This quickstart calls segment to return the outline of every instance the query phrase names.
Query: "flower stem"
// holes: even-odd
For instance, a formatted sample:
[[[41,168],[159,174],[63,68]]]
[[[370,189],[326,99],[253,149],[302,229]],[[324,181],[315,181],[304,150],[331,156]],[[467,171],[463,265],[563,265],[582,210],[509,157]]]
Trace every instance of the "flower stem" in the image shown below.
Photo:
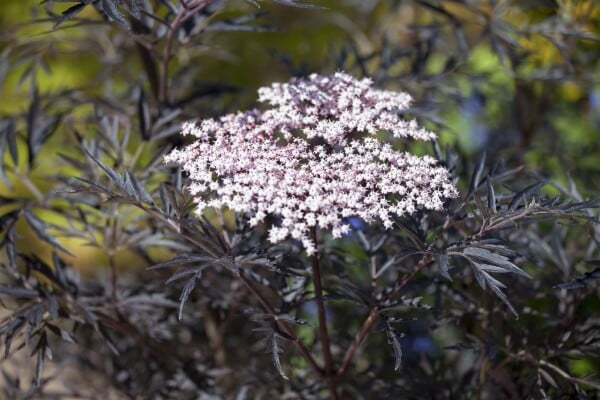
[[[285,322],[280,320],[276,322],[280,329],[288,335],[294,338],[294,342],[304,357],[315,371],[320,377],[324,373],[310,352],[296,336]],[[242,274],[239,274],[240,279],[244,285],[260,303],[264,310],[273,316],[277,315],[275,310],[264,296],[257,290],[249,279]]]
[[[329,390],[332,399],[339,399],[335,379],[333,364],[333,360],[331,352],[329,336],[327,328],[327,321],[323,297],[323,293],[321,281],[320,261],[319,260],[318,251],[311,255],[313,282],[315,291],[317,306],[319,326],[319,334],[325,362],[325,376]],[[317,248],[318,246],[316,227],[312,227],[310,231],[311,239]]]

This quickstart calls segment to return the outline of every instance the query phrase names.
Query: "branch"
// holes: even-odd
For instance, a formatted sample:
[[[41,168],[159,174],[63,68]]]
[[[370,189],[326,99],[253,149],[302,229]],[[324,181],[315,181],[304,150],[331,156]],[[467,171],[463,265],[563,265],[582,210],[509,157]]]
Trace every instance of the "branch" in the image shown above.
[[[318,315],[319,325],[319,334],[325,361],[325,372],[330,393],[333,399],[338,399],[337,389],[335,384],[334,375],[333,359],[331,352],[329,336],[327,328],[327,322],[325,308],[323,298],[323,292],[321,284],[321,275],[318,249],[311,257],[313,275],[313,284],[314,284]],[[318,247],[316,227],[312,227],[310,231],[311,238],[316,247]]]
[[[294,338],[294,342],[304,357],[319,376],[323,377],[325,374],[322,368],[317,363],[313,356],[300,340],[296,336],[285,322],[275,318],[276,323],[281,330],[288,335]],[[250,280],[241,273],[240,273],[239,277],[245,286],[254,296],[265,310],[274,317],[278,316],[274,309],[264,296],[256,289]]]

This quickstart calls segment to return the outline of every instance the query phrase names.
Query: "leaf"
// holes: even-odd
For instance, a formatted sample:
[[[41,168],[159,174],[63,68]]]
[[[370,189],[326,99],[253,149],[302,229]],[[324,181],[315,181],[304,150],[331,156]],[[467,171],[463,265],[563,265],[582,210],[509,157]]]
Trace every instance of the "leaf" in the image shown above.
[[[44,364],[45,360],[46,350],[45,352],[46,347],[43,348],[45,349],[42,349],[38,350],[37,355],[37,359],[34,378],[35,385],[38,389],[39,388],[41,383],[41,378]],[[43,337],[45,338],[45,334]],[[40,341],[42,340],[41,338]]]
[[[29,209],[25,208],[23,211],[25,218],[29,225],[33,230],[39,238],[56,248],[72,256],[76,256],[66,249],[51,235],[46,232],[46,229],[50,226],[34,215]]]
[[[136,202],[139,202],[140,198],[132,183],[132,179],[136,179],[127,171],[125,171],[124,174],[124,180],[123,178],[126,193],[130,196],[134,198]]]
[[[48,310],[50,314],[51,319],[54,320],[58,319],[59,315],[58,311],[59,307],[58,302],[56,298],[56,296],[52,294],[48,296],[47,300],[48,306]]]
[[[99,324],[95,326],[97,326],[98,330],[104,339],[108,347],[115,356],[119,356],[120,353],[114,342],[108,333],[106,329],[103,324]]]
[[[17,136],[15,127],[15,123],[13,119],[7,119],[4,124],[3,128],[0,133],[0,141],[8,143],[9,153],[13,161],[13,163],[16,167],[18,164],[18,152],[16,138]],[[0,157],[3,157],[3,149],[0,153]]]
[[[278,372],[283,379],[289,380],[281,364],[280,355],[284,351],[279,346],[277,339],[277,334],[273,329],[264,327],[266,328],[259,328],[254,331],[267,331],[271,333],[264,339],[265,347],[265,353],[270,354],[272,362]]]
[[[122,26],[129,31],[130,28],[128,23],[124,16],[118,9],[116,0],[100,0],[100,2],[102,9],[108,17]]]
[[[574,279],[569,282],[561,284],[554,286],[554,288],[561,289],[571,289],[582,288],[586,286],[590,285],[595,281],[600,279],[600,268],[597,268],[592,271],[584,273],[582,276]],[[600,260],[591,260],[594,261],[600,261]]]
[[[468,199],[474,192],[477,188],[479,184],[481,177],[482,172],[485,166],[486,154],[484,153],[475,167],[473,171],[469,187],[466,198]]]
[[[125,192],[127,192],[127,188],[123,177],[119,174],[113,169],[107,166],[101,162],[95,157],[94,157],[92,153],[86,149],[84,149],[87,154],[106,174],[113,183],[120,189]]]
[[[139,89],[139,94],[137,104],[137,110],[139,125],[140,133],[142,137],[145,141],[149,140],[150,136],[148,129],[150,125],[150,118],[148,106],[147,102],[145,98],[145,92],[141,86]],[[143,46],[139,46],[143,48]]]
[[[288,6],[297,7],[295,8],[314,9],[326,9],[325,7],[307,4],[305,3],[301,3],[297,1],[293,0],[271,0],[276,3]]]
[[[0,296],[4,295],[17,298],[38,298],[39,296],[38,291],[30,289],[19,287],[0,286]]]
[[[543,378],[552,386],[556,389],[559,389],[559,387],[555,380],[554,379],[548,372],[541,368],[538,368],[538,371]]]
[[[517,316],[518,318],[518,314],[508,299],[506,295],[502,292],[500,288],[496,286],[490,285],[491,290],[495,293],[497,297],[501,299],[510,310],[516,318]]]
[[[402,354],[402,349],[400,341],[400,335],[396,331],[389,323],[386,319],[385,324],[385,332],[388,338],[388,342],[392,347],[394,355],[395,360],[394,367],[394,371],[398,371],[401,365],[403,353]]]
[[[166,281],[165,280],[165,285],[167,285],[177,280],[181,279],[190,275],[196,275],[196,276],[200,273],[202,269],[198,268],[188,268],[190,269],[186,269],[180,270],[172,274],[170,278]]]
[[[488,177],[486,181],[487,185],[487,199],[488,207],[493,213],[497,213],[496,198],[495,194],[494,189],[489,176]]]
[[[168,261],[156,264],[147,268],[147,270],[161,269],[175,266],[193,263],[201,263],[212,262],[216,261],[214,257],[195,254],[181,254]]]
[[[267,26],[248,23],[255,20],[263,15],[262,13],[254,13],[231,19],[226,19],[215,22],[209,25],[206,29],[206,31],[238,32],[242,31],[251,32],[262,32],[273,31],[273,29]]]
[[[520,204],[526,196],[530,195],[538,190],[542,187],[546,185],[548,181],[545,180],[528,186],[515,194],[508,207],[509,211],[515,210]]]
[[[195,287],[197,277],[193,276],[185,285],[179,298],[180,304],[179,306],[178,319],[180,321],[182,320],[183,310],[184,305],[188,298],[191,293]]]
[[[276,316],[275,317],[276,320],[281,320],[290,323],[303,326],[311,326],[307,321],[292,315],[286,314],[280,314]]]
[[[406,298],[404,296],[399,300],[394,301],[392,300],[386,300],[379,304],[378,310],[382,311],[385,310],[389,310],[397,308],[414,308],[427,310],[432,307],[428,305],[421,304],[422,297]]]
[[[450,281],[452,281],[452,279],[448,271],[449,262],[448,261],[448,256],[446,252],[436,252],[435,255],[435,259],[439,269],[442,276]]]
[[[29,164],[33,166],[33,160],[40,150],[42,146],[46,141],[56,130],[61,120],[61,116],[53,116],[43,120],[39,126],[34,129],[32,135],[28,137],[29,160]]]
[[[466,257],[472,268],[473,273],[480,286],[481,286],[484,291],[488,285],[494,294],[503,301],[514,315],[518,316],[516,311],[508,299],[506,295],[502,292],[502,288],[506,287],[505,285],[491,276],[485,269],[494,266],[487,266],[489,265],[479,263],[470,258]]]
[[[463,249],[463,254],[468,258],[478,260],[483,260],[493,265],[496,265],[502,267],[509,272],[510,272],[532,279],[529,275],[509,260],[508,257],[499,254],[493,253],[486,249],[477,247],[467,247]]]
[[[69,8],[63,12],[62,11],[61,16],[56,22],[51,29],[55,29],[63,23],[68,20],[72,18],[84,9],[87,5],[86,3],[79,3]]]

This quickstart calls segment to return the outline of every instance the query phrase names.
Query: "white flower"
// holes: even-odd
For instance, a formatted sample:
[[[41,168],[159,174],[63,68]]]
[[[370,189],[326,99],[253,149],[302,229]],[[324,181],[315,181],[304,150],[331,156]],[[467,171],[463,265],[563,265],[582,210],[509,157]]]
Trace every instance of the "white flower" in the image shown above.
[[[369,79],[358,80],[342,72],[328,77],[317,75],[259,89],[259,100],[273,106],[265,111],[253,110],[226,115],[217,120],[203,120],[196,124],[185,123],[182,133],[195,136],[198,140],[182,150],[175,150],[165,157],[167,161],[180,164],[190,177],[189,191],[196,197],[199,213],[205,208],[226,206],[235,211],[249,214],[251,226],[257,224],[270,214],[281,218],[280,226],[271,226],[269,233],[270,242],[279,242],[290,236],[301,241],[308,255],[317,249],[308,236],[312,227],[330,230],[333,237],[339,237],[350,231],[345,218],[358,217],[368,223],[379,221],[387,228],[393,227],[393,218],[412,213],[418,209],[441,210],[444,198],[455,197],[457,193],[449,178],[448,172],[431,157],[420,157],[396,150],[390,145],[371,136],[384,129],[396,137],[430,140],[436,135],[419,127],[415,121],[401,120],[397,112],[407,109],[412,99],[407,94],[374,89]]]

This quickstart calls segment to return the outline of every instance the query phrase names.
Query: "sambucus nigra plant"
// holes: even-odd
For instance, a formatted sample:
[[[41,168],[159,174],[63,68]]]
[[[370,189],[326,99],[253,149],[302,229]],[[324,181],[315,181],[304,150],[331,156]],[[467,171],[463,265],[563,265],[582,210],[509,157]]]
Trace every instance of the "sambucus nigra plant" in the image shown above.
[[[3,115],[0,145],[1,173],[6,189],[0,198],[2,302],[7,310],[0,324],[0,334],[8,360],[16,360],[16,350],[28,348],[36,359],[31,388],[4,363],[4,398],[265,398],[451,398],[588,397],[600,385],[592,378],[572,374],[568,361],[576,357],[593,364],[599,354],[597,320],[589,311],[597,278],[598,199],[584,200],[572,181],[567,188],[554,180],[540,178],[528,168],[511,166],[482,157],[477,163],[447,147],[443,153],[434,134],[407,119],[423,110],[410,107],[410,96],[374,87],[398,87],[394,61],[406,55],[387,44],[378,54],[365,55],[351,42],[324,69],[347,69],[375,77],[358,79],[349,74],[307,75],[259,89],[259,98],[267,108],[228,114],[242,103],[224,99],[237,89],[233,85],[200,83],[186,56],[202,54],[204,42],[194,39],[213,30],[265,30],[253,22],[259,15],[230,16],[226,1],[129,1],[99,0],[78,2],[55,19],[58,28],[85,9],[93,8],[124,29],[101,37],[97,43],[115,43],[122,55],[137,53],[145,75],[121,60],[105,57],[98,78],[103,90],[89,92],[85,87],[52,94],[38,88],[34,60],[22,75],[31,81],[31,101],[26,111]],[[435,76],[422,76],[428,47],[419,45],[414,51],[407,86],[441,79],[452,70],[449,66]],[[101,272],[81,277],[73,266],[84,250],[68,240],[77,240],[99,250],[89,264]],[[451,21],[461,52],[466,42],[455,16],[433,2],[417,1],[418,6]],[[10,44],[1,66],[25,63],[33,44]],[[20,237],[30,233],[47,245],[48,253],[30,251]],[[431,140],[433,156],[419,156],[410,139]],[[77,367],[43,376],[44,362],[54,356],[58,365]],[[64,163],[48,177],[45,162],[55,151]],[[491,17],[489,34],[507,38],[507,27]],[[575,277],[573,264],[584,261],[596,269]],[[182,130],[194,138],[185,148],[177,134]],[[205,113],[224,117],[188,122]],[[495,42],[499,53],[510,51],[505,42]],[[112,69],[126,82],[112,80]],[[303,2],[280,2],[306,8]],[[92,376],[82,385],[82,373]],[[430,26],[419,33],[432,35]]]

